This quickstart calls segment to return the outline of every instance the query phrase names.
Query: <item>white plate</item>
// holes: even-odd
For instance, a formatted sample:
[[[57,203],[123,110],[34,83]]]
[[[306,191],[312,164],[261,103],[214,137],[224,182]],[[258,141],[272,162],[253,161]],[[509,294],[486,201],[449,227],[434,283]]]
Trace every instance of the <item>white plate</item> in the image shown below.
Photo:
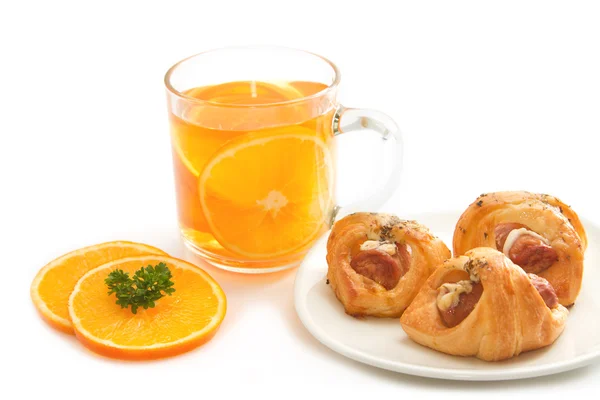
[[[345,314],[343,308],[326,282],[327,263],[325,259],[327,234],[319,240],[300,266],[295,283],[295,306],[301,320],[310,333],[326,346],[347,357],[377,367],[412,375],[457,380],[503,380],[533,377],[557,373],[584,366],[600,357],[600,295],[593,285],[600,282],[600,271],[598,263],[600,259],[600,228],[583,220],[588,236],[589,246],[586,252],[584,283],[576,304],[570,310],[567,325],[563,333],[554,344],[546,348],[529,352],[502,362],[485,362],[472,357],[456,357],[437,352],[412,342],[403,331],[398,319],[378,319],[374,318],[356,319]],[[429,227],[432,231],[450,245],[454,226],[460,213],[447,212],[409,216]]]

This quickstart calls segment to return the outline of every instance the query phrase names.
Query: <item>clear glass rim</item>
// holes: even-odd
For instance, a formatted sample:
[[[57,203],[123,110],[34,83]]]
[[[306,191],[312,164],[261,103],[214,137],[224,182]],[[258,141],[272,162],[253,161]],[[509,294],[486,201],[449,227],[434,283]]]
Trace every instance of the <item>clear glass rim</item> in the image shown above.
[[[193,103],[222,107],[239,108],[258,108],[284,106],[300,103],[325,96],[338,87],[341,77],[340,71],[337,66],[332,62],[326,58],[317,54],[299,49],[281,46],[227,46],[204,51],[185,58],[176,63],[171,67],[167,71],[164,78],[164,83],[167,90],[172,94],[186,101]],[[189,96],[175,89],[171,83],[171,77],[178,67],[190,60],[197,57],[226,50],[270,50],[276,50],[290,51],[302,54],[313,56],[325,62],[332,68],[334,75],[333,81],[324,89],[311,95],[295,99],[279,102],[260,104],[231,104],[199,99]]]

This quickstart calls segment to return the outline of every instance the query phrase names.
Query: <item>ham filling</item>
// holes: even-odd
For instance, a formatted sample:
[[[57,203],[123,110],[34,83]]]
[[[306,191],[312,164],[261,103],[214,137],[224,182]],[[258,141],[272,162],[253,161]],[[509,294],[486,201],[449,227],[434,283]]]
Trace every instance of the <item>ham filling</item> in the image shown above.
[[[438,293],[436,303],[441,319],[445,326],[451,328],[458,325],[473,311],[483,292],[483,287],[480,281],[462,280],[455,283],[444,283],[438,289]],[[551,284],[545,279],[529,272],[528,276],[532,284],[537,291],[548,308],[555,308],[558,304],[558,298]]]
[[[350,264],[354,271],[384,287],[387,291],[396,287],[400,279],[408,270],[410,266],[411,251],[409,245],[394,243],[369,240],[363,243],[360,247],[360,251],[352,257]]]
[[[526,272],[536,274],[545,270],[554,264],[558,259],[558,254],[552,247],[547,239],[537,233],[532,231],[523,225],[515,223],[503,223],[496,226],[494,231],[497,249],[501,251],[515,263],[523,268]]]

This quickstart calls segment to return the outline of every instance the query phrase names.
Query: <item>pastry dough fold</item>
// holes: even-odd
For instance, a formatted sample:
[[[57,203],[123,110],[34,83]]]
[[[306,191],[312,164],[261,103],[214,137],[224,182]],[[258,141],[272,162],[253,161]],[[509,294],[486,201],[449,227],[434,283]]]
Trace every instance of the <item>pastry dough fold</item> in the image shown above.
[[[436,266],[451,255],[447,246],[424,226],[414,221],[402,220],[395,216],[387,214],[362,212],[350,215],[337,222],[332,229],[327,245],[328,280],[337,297],[345,307],[346,313],[356,316],[399,317],[416,295],[419,289]],[[408,246],[408,258],[405,262],[403,274],[395,286],[387,290],[384,286],[354,270],[351,265],[353,257],[362,251],[373,251],[374,242],[386,243],[379,249],[387,249],[387,244]]]
[[[563,331],[568,313],[566,308],[558,304],[552,309],[548,307],[526,273],[501,253],[491,248],[477,248],[469,251],[464,255],[447,260],[434,272],[423,286],[414,300],[401,317],[401,325],[409,337],[417,343],[448,354],[464,356],[474,356],[487,361],[496,361],[513,357],[523,352],[551,345]],[[462,322],[451,328],[444,325],[436,300],[441,286],[448,281],[455,271],[464,271],[473,279],[481,281],[483,292],[473,310]]]
[[[541,272],[528,270],[548,280],[554,288],[561,304],[567,306],[573,304],[580,291],[583,273],[584,252],[587,246],[587,238],[584,228],[577,215],[570,207],[555,197],[543,194],[537,194],[521,191],[491,193],[482,195],[465,210],[456,226],[453,239],[454,255],[460,255],[473,248],[485,246],[497,249],[496,227],[502,224],[513,224],[526,227],[523,232],[531,231],[529,238],[533,240],[539,239],[550,248],[531,251],[531,257],[548,257],[549,253],[543,254],[542,250],[551,251],[548,267],[543,266]],[[522,232],[515,231],[515,234],[509,236],[506,240],[504,248],[506,250]],[[514,262],[520,263],[523,268],[527,270],[526,266],[513,257]]]

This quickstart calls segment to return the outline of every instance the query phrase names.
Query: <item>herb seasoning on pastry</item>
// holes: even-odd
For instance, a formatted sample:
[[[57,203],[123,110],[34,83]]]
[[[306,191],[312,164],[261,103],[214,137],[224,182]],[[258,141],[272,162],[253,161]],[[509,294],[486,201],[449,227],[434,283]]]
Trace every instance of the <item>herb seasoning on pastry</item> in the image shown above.
[[[438,238],[432,235],[427,228],[414,221],[404,221],[393,215],[376,213],[355,213],[336,222],[329,237],[327,245],[328,280],[337,297],[344,306],[346,313],[356,316],[399,317],[413,299],[434,268],[451,255],[446,245]]]
[[[550,282],[557,294],[560,304],[568,306],[574,303],[579,293],[582,281],[584,254],[587,244],[586,233],[576,213],[568,206],[553,196],[520,191],[483,194],[477,198],[462,215],[458,222],[454,233],[453,246],[455,255],[463,254],[470,249],[485,246],[499,250],[528,273],[536,274]]]
[[[423,286],[414,300],[401,317],[401,325],[409,337],[417,343],[448,354],[464,356],[474,356],[487,361],[496,361],[510,358],[524,352],[553,344],[564,329],[569,310],[558,303],[558,298],[551,284],[546,280],[533,274],[528,274],[502,253],[488,246],[470,250],[464,255],[447,260],[434,272]]]

